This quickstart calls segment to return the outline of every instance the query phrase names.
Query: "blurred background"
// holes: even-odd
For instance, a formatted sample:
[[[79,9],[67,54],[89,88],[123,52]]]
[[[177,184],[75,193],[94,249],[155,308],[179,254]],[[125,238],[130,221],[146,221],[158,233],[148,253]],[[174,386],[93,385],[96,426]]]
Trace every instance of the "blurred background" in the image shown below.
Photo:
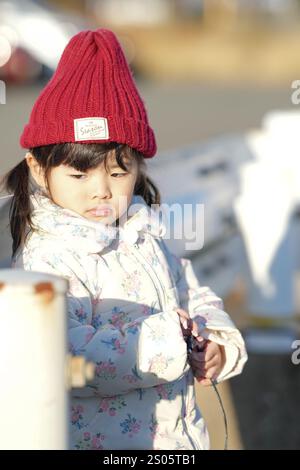
[[[299,255],[300,143],[298,138],[300,121],[300,54],[300,0],[96,0],[0,1],[0,176],[25,157],[18,139],[36,98],[53,73],[62,52],[70,37],[83,29],[110,28],[116,33],[123,47],[148,111],[150,122],[156,133],[159,157],[148,163],[149,171],[160,187],[165,203],[205,203],[205,240],[203,249],[187,252],[179,241],[174,240],[172,247],[178,254],[191,257],[201,283],[210,285],[224,299],[226,309],[243,332],[248,346],[249,360],[242,375],[220,385],[229,421],[229,448],[234,449],[300,449],[300,367],[292,359],[295,343],[300,337]],[[222,416],[213,390],[197,387],[199,402],[207,419],[213,448],[221,450],[224,439]],[[1,266],[5,266],[9,250],[9,235],[2,221],[0,249]],[[7,199],[1,199],[0,218],[7,220]]]

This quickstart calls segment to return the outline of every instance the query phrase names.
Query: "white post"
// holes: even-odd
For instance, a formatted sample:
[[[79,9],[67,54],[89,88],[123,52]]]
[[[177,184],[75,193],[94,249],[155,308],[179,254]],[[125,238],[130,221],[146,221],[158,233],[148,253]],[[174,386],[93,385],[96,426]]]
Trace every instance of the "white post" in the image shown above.
[[[0,377],[1,383],[0,392],[1,414],[0,439],[0,449],[68,449],[67,424],[67,381],[66,310],[66,292],[68,284],[66,280],[57,276],[18,269],[0,270]]]
[[[0,104],[6,104],[6,85],[4,81],[0,80]]]
[[[0,269],[7,268],[11,267],[12,245],[13,242],[10,230],[9,215],[12,199],[12,195],[0,196],[0,241],[1,239],[0,246]],[[1,181],[1,175],[0,178]]]

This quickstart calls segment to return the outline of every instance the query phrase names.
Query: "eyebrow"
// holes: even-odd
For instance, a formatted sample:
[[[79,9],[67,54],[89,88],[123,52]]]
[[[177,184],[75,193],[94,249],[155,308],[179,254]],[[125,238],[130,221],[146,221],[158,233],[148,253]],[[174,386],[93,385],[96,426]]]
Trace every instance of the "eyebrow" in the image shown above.
[[[117,163],[115,163],[111,165],[108,165],[110,169],[121,168]],[[131,168],[132,164],[130,161],[125,161],[124,164],[130,168]]]
[[[72,171],[70,170],[81,172],[85,172],[89,170],[78,170],[74,167],[70,166],[67,165],[67,167],[66,171]],[[108,164],[108,169],[112,170],[115,169],[120,168],[122,169],[116,162],[111,165]],[[126,167],[127,165],[130,170],[132,167],[132,162],[129,160],[124,162]]]

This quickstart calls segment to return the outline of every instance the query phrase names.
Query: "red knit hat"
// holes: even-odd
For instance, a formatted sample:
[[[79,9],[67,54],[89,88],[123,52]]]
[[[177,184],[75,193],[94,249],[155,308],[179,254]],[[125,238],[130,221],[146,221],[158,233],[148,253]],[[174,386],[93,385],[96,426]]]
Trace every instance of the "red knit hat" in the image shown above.
[[[113,141],[126,144],[142,153],[146,157],[153,157],[156,152],[156,143],[154,133],[148,122],[147,113],[120,45],[114,33],[105,29],[99,29],[95,31],[83,31],[74,36],[65,48],[54,75],[43,90],[35,103],[30,116],[30,121],[25,127],[20,139],[21,146],[27,149],[39,146],[65,142],[94,143],[107,143]]]

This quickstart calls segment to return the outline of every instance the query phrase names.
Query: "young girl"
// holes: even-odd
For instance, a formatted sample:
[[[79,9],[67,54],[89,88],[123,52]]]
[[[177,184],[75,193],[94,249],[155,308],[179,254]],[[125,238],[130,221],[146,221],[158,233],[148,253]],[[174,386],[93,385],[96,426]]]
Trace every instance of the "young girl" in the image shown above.
[[[83,31],[72,38],[64,51],[55,73],[38,98],[21,137],[21,146],[27,150],[25,158],[5,176],[6,191],[13,193],[10,221],[13,243],[13,268],[46,272],[65,277],[70,282],[67,296],[69,349],[75,355],[83,355],[96,365],[94,380],[82,389],[73,389],[70,413],[71,449],[209,449],[209,440],[205,424],[195,402],[194,375],[205,385],[210,384],[210,378],[220,381],[240,373],[247,358],[242,337],[222,308],[222,301],[208,288],[199,285],[189,260],[178,258],[168,250],[163,240],[165,229],[152,205],[160,203],[159,191],[145,173],[145,159],[155,156],[156,145],[153,131],[149,125],[146,111],[119,43],[112,31],[100,29],[94,31]],[[194,348],[188,355],[186,342],[191,332],[198,341],[206,340],[203,353]]]

